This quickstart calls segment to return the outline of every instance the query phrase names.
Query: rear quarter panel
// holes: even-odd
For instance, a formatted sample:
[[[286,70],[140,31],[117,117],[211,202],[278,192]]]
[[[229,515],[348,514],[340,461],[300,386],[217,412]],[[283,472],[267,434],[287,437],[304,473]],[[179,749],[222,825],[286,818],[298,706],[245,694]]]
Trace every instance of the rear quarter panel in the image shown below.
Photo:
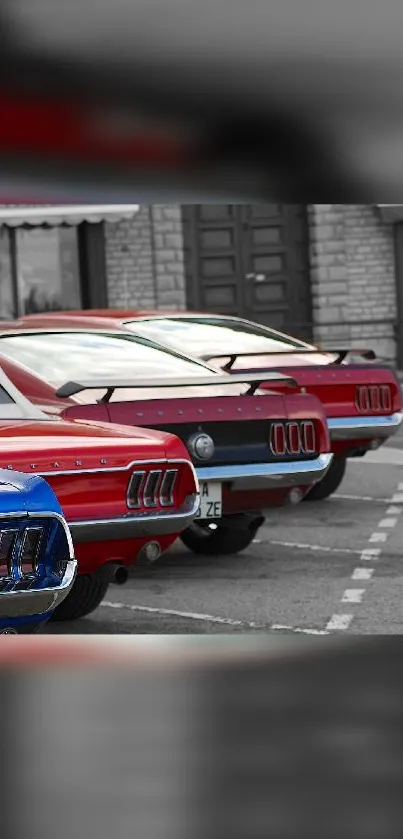
[[[356,403],[357,386],[362,385],[389,385],[392,393],[391,413],[402,409],[402,397],[399,383],[393,371],[386,367],[367,365],[349,365],[337,367],[333,365],[325,367],[291,367],[283,368],[280,372],[287,372],[297,380],[299,387],[306,388],[309,393],[316,396],[324,405],[328,417],[342,417],[359,415]],[[282,391],[281,386],[275,386],[270,382],[261,386],[265,389]]]

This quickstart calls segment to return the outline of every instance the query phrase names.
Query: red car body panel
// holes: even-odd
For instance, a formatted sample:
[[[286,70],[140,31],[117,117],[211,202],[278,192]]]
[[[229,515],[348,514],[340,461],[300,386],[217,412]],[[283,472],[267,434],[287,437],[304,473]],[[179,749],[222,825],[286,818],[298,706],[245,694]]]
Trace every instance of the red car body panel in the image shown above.
[[[57,389],[2,353],[1,363],[11,380],[36,404],[49,413],[60,413],[67,419],[80,418],[91,422],[95,421],[108,422],[127,427],[139,426],[168,431],[186,441],[184,429],[210,423],[223,429],[225,423],[234,424],[264,421],[294,421],[313,420],[316,433],[316,445],[313,460],[329,454],[330,446],[328,430],[322,405],[314,396],[295,394],[270,393],[250,396],[240,393],[240,386],[230,383],[227,393],[235,390],[234,397],[221,395],[220,385],[214,383],[214,373],[205,368],[212,381],[212,385],[188,388],[192,393],[185,396],[183,390],[175,388],[159,393],[157,399],[148,387],[148,395],[134,388],[125,399],[120,399],[118,390],[114,396],[114,401],[100,403],[86,392],[84,398],[89,400],[84,404],[74,396],[61,399],[56,395]],[[278,506],[286,502],[291,488],[298,488],[301,496],[305,495],[317,480],[312,466],[312,480],[308,482],[306,476],[298,483],[293,475],[288,484],[286,478],[272,482],[262,493],[260,481],[244,490],[239,487],[234,494],[229,488],[230,481],[223,481],[223,514],[254,511],[258,500],[262,507]],[[9,325],[13,334],[19,334],[18,326],[14,323]],[[265,444],[269,453],[269,438]],[[19,333],[27,331],[26,327],[22,327]],[[3,335],[7,335],[7,330],[2,330]],[[294,461],[301,460],[295,455]],[[119,334],[115,329],[112,335]],[[32,332],[36,330],[31,323]],[[226,435],[222,430],[221,437]]]
[[[197,480],[188,454],[182,442],[171,434],[139,428],[115,427],[108,424],[59,419],[51,420],[45,414],[43,420],[39,417],[3,418],[0,404],[0,463],[2,468],[43,476],[55,492],[72,531],[79,573],[93,573],[106,563],[113,562],[124,565],[134,564],[141,549],[150,541],[157,541],[162,551],[167,549],[194,517],[197,510]],[[177,468],[178,472],[171,505],[163,508],[160,503],[151,511],[143,505],[138,510],[129,509],[127,496],[129,483],[134,470],[150,471],[158,468],[164,473],[168,469]],[[189,510],[193,499],[193,515],[177,516],[183,510]],[[153,536],[153,520],[163,513]],[[2,377],[2,386],[13,395]]]
[[[169,412],[166,403],[162,400],[153,400],[149,406],[143,402],[117,402],[106,405],[94,405],[70,407],[62,413],[67,418],[84,417],[91,420],[104,416],[106,408],[109,421],[131,427],[136,421],[155,428],[159,424],[164,425],[170,416],[180,413],[185,422],[213,421],[222,423],[232,417],[228,407],[228,398],[205,399],[207,404],[202,413],[193,400],[169,399]],[[321,417],[321,410],[315,398],[308,397],[301,403],[300,397],[276,395],[270,395],[266,408],[260,406],[263,416],[268,415],[274,420],[300,420],[314,418],[317,440],[317,454],[329,452],[330,442],[326,425]],[[282,506],[286,501],[290,488],[283,488],[263,491],[231,492],[223,486],[223,512],[227,514],[254,510],[262,508]],[[256,420],[256,397],[244,396],[242,400],[242,420]],[[310,486],[296,485],[303,496],[309,491]],[[160,417],[162,407],[164,418]]]
[[[296,350],[282,353],[242,356],[242,345],[240,354],[231,367],[230,373],[258,372],[275,370],[292,376],[298,382],[298,387],[316,396],[323,404],[330,422],[333,454],[362,454],[375,445],[381,444],[398,426],[397,414],[401,414],[403,405],[400,384],[390,367],[372,363],[335,364],[335,354],[320,352],[300,352]],[[26,325],[74,324],[85,323],[89,325],[127,328],[128,321],[147,321],[147,319],[178,318],[183,322],[188,317],[221,319],[218,315],[207,315],[195,312],[189,313],[154,310],[99,310],[64,312],[30,316],[25,319]],[[389,394],[387,405],[379,405],[378,409],[363,410],[360,401],[360,388],[374,388],[378,393],[385,385]],[[357,419],[357,432],[352,428],[345,435],[337,428],[338,421],[346,418]],[[378,434],[376,420],[380,417],[388,417],[397,421],[393,428],[382,429]],[[373,434],[367,424],[364,436],[360,436],[359,417],[371,418],[375,418]],[[226,358],[210,358],[210,363],[219,370],[231,356],[230,351]],[[285,392],[282,385],[270,382],[261,386],[271,391]],[[201,357],[205,358],[210,349],[206,345],[205,352]],[[231,318],[240,324],[249,322]],[[150,331],[150,337],[156,337]]]

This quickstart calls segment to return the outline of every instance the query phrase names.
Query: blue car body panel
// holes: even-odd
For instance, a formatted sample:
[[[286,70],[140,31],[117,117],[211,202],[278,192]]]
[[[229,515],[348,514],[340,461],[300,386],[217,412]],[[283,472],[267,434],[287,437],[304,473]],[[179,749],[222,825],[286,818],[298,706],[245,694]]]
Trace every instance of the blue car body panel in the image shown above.
[[[44,479],[36,475],[18,473],[10,470],[0,470],[0,634],[13,632],[26,633],[39,629],[51,616],[55,607],[66,597],[73,585],[76,569],[70,533],[59,504],[53,491]]]

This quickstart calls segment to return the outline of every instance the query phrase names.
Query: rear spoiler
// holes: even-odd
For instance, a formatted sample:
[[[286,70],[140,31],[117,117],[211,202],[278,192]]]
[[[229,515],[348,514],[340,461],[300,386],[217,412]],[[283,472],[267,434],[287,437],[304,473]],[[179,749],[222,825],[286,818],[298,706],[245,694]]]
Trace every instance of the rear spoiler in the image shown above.
[[[230,370],[233,366],[236,360],[243,357],[254,357],[293,354],[334,354],[338,356],[335,363],[340,364],[351,354],[360,356],[368,360],[373,360],[377,357],[375,351],[368,349],[339,349],[327,348],[323,350],[317,349],[308,350],[304,349],[299,350],[295,348],[289,350],[273,351],[256,351],[233,353],[229,352],[225,353],[211,354],[211,353],[201,356],[201,360],[208,362],[225,358],[229,358],[229,360],[223,368],[225,370]]]
[[[250,384],[248,394],[254,394],[261,384],[271,381],[300,389],[294,378],[277,372],[269,373],[264,372],[260,374],[256,373],[235,374],[230,376],[209,374],[205,376],[190,378],[175,378],[171,379],[161,378],[142,380],[121,381],[109,382],[95,381],[67,382],[56,391],[56,396],[61,399],[68,398],[86,390],[101,390],[106,389],[107,392],[101,401],[108,402],[116,389],[148,389],[153,388],[158,389],[163,388],[167,389],[191,387],[220,386],[239,384]]]

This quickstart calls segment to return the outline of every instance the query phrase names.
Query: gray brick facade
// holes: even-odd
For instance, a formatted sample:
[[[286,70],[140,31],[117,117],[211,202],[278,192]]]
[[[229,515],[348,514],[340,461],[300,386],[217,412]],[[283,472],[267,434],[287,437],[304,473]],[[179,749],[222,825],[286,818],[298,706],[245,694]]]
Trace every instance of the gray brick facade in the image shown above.
[[[180,205],[152,205],[152,212],[155,266],[155,303],[158,308],[176,309],[180,310],[186,308],[185,276],[184,261],[184,247],[182,227],[181,209]]]
[[[349,341],[354,346],[371,345],[383,358],[394,361],[396,353],[395,333],[394,329],[397,313],[393,227],[381,221],[377,209],[371,205],[310,205],[309,210],[310,242],[310,255],[315,339],[324,345],[340,341]]]
[[[151,210],[150,206],[142,205],[138,213],[133,219],[120,221],[116,223],[106,223],[105,228],[105,247],[108,303],[111,308],[154,307],[156,302],[155,276]]]
[[[105,228],[105,243],[108,303],[110,307],[127,307],[184,309],[186,304],[181,210],[179,205],[142,205],[139,212],[133,219],[107,224]]]

